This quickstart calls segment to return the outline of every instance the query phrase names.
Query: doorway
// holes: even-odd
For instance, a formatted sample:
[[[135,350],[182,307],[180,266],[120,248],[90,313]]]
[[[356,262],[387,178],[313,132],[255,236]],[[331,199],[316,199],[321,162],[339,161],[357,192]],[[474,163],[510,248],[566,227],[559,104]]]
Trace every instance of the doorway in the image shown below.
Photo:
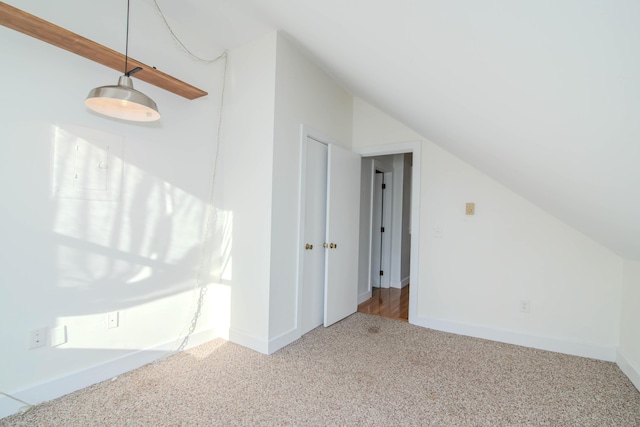
[[[394,288],[374,288],[372,292],[372,297],[364,302],[358,305],[358,312],[368,314],[376,315],[392,319],[408,322],[409,302],[409,285],[400,289]]]
[[[359,305],[359,311],[395,318],[408,319],[408,289],[402,292],[403,288],[408,288],[410,271],[410,241],[411,177],[412,153],[403,153],[362,159],[362,168],[371,173],[369,177],[362,177],[361,193],[370,195],[370,201],[367,206],[366,198],[361,199],[361,210],[368,212],[371,220],[371,227],[369,247],[371,271],[369,275],[371,292],[371,298]],[[360,218],[366,218],[366,214]]]
[[[359,311],[375,314],[383,314],[373,312],[379,310],[390,310],[392,318],[406,319],[413,324],[417,317],[417,304],[419,296],[418,278],[420,206],[421,152],[421,142],[415,141],[360,149],[356,151],[363,156],[362,170],[361,207],[359,272],[358,295]],[[375,179],[376,171],[385,171],[373,162],[380,159],[388,164],[393,164],[394,154],[396,165],[402,163],[401,171],[392,176],[391,191],[397,193],[397,197],[384,195],[397,201],[391,208],[391,218],[396,217],[396,230],[395,237],[390,233],[391,248],[390,253],[395,259],[389,269],[389,288],[378,287],[375,278],[374,264],[377,265],[373,256],[378,253],[372,244],[374,237],[373,201],[374,197],[371,186]],[[382,267],[383,277],[388,274]]]

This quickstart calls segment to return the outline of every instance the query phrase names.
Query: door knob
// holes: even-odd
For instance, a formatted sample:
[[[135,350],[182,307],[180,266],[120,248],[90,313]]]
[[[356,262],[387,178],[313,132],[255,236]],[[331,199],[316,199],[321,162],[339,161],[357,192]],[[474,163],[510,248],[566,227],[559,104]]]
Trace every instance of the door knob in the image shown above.
[[[323,247],[326,248],[330,247],[329,246],[327,243],[323,243]]]
[[[313,245],[312,245],[308,243],[305,245],[305,249],[307,250],[311,250],[313,249]]]
[[[333,249],[336,248],[337,248],[337,244],[332,243],[328,246]]]

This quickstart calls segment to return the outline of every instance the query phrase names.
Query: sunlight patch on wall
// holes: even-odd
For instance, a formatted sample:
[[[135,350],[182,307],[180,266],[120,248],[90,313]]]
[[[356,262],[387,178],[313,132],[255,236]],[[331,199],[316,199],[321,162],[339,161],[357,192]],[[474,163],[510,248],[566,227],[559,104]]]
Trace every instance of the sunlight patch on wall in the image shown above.
[[[54,130],[53,153],[51,172],[53,220],[51,236],[56,249],[56,295],[60,296],[56,306],[59,313],[55,323],[66,327],[69,342],[56,346],[56,350],[73,349],[118,351],[141,350],[155,347],[172,337],[179,341],[186,334],[212,331],[218,336],[228,340],[232,272],[233,212],[208,207],[207,202],[144,169],[125,161],[124,137],[72,126],[55,126]],[[108,328],[107,315],[118,312],[119,326]]]
[[[54,235],[59,244],[58,258],[60,287],[107,285],[117,287],[127,284],[148,284],[154,280],[153,288],[161,288],[192,277],[200,256],[206,209],[206,205],[203,201],[179,188],[130,164],[123,163],[123,137],[89,129],[55,126],[54,155],[52,171],[53,201],[55,205]]]
[[[184,291],[127,307],[112,307],[112,311],[106,311],[65,316],[58,316],[55,323],[60,326],[66,326],[67,342],[55,348],[58,350],[82,349],[87,350],[143,350],[155,347],[160,343],[169,350],[177,350],[180,340],[186,332],[194,314],[194,300],[197,296],[191,288]],[[214,284],[209,287],[202,302],[202,313],[198,320],[198,326],[195,332],[212,330],[214,324],[220,325],[222,332],[228,330],[228,311],[224,304],[224,296],[229,294],[227,286]],[[109,314],[117,312],[118,324],[114,327],[109,325]],[[167,341],[167,336],[174,337]]]
[[[217,231],[220,236],[220,278],[223,283],[229,283],[232,279],[232,255],[233,233],[233,211],[228,211],[218,210],[217,216],[218,222],[217,227]]]
[[[122,184],[123,162],[123,136],[107,133],[93,129],[71,126],[54,126],[52,182],[52,193],[54,197],[87,200],[98,200],[113,201],[118,200]]]

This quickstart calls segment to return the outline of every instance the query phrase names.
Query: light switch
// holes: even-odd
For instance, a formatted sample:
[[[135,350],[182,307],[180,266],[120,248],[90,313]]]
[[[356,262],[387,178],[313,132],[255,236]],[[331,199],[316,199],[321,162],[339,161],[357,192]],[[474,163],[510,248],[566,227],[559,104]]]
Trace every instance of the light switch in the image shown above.
[[[473,203],[466,203],[466,215],[474,215],[475,211],[475,204]]]

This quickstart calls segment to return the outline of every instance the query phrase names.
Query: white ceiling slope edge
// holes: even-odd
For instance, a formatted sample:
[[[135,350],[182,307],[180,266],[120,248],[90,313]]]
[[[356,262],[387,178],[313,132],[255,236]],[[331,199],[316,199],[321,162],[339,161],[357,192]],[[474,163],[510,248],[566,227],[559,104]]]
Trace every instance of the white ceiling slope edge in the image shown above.
[[[271,30],[281,29],[297,41],[349,91],[374,105],[503,184],[625,258],[640,260],[640,24],[640,3],[636,0],[531,0],[527,1],[425,0],[190,0],[166,3],[166,13],[179,23],[227,48],[233,48]]]

